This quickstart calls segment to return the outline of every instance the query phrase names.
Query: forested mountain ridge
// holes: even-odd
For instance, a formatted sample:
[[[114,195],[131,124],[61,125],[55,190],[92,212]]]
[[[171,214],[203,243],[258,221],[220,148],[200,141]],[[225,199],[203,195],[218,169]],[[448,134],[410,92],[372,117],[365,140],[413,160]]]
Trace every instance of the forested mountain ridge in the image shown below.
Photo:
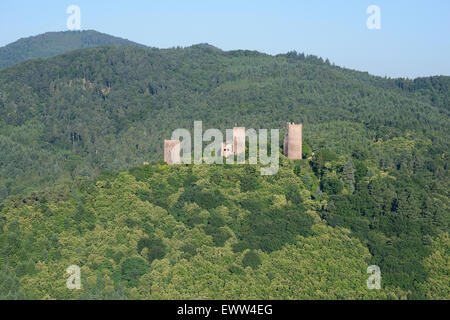
[[[288,119],[305,123],[305,137],[311,136],[313,128],[327,122],[346,121],[362,124],[365,137],[369,139],[390,139],[408,134],[434,141],[432,148],[447,150],[448,142],[448,77],[435,77],[416,81],[384,79],[332,66],[315,57],[306,57],[294,53],[276,57],[249,51],[224,52],[203,46],[194,46],[189,48],[164,50],[123,47],[104,47],[77,51],[41,61],[29,61],[0,72],[1,139],[0,144],[4,150],[0,172],[0,198],[22,191],[13,189],[18,185],[4,180],[13,178],[16,182],[26,178],[26,186],[67,175],[91,175],[106,169],[118,169],[140,165],[143,161],[160,159],[163,139],[168,137],[173,129],[192,126],[194,120],[203,120],[205,126],[223,129],[231,127],[237,123],[246,127],[282,128]],[[356,140],[350,142],[353,148],[360,148]],[[342,134],[336,138],[346,139]]]
[[[77,31],[50,32],[35,36],[20,39],[12,43],[0,48],[0,69],[12,65],[31,59],[46,58],[78,49],[82,49],[107,45],[126,46],[143,46],[134,42],[105,34],[91,30]]]
[[[449,218],[449,76],[414,79],[386,79],[334,66],[319,58],[296,53],[274,56],[244,50],[225,52],[208,45],[198,45],[193,47],[161,50],[130,47],[102,47],[75,51],[44,60],[28,61],[0,71],[0,197],[6,199],[0,208],[0,242],[3,247],[3,267],[0,274],[12,286],[0,288],[0,294],[41,298],[70,298],[62,276],[57,287],[50,285],[68,264],[81,263],[89,277],[84,297],[193,298],[449,298],[448,274]],[[314,150],[314,160],[293,162],[281,157],[282,167],[278,176],[263,178],[253,166],[193,166],[168,168],[160,163],[116,173],[162,157],[162,142],[177,128],[192,128],[194,120],[202,120],[204,128],[231,128],[236,124],[252,128],[283,128],[286,121],[303,122],[307,156]],[[381,266],[385,291],[368,293],[364,286],[365,268],[369,263]],[[300,269],[318,271],[311,278],[312,287],[297,285],[307,279]],[[350,275],[337,285],[331,276],[345,269]],[[282,283],[296,263],[300,266],[292,283]],[[205,274],[215,274],[211,290],[202,280]],[[92,243],[93,239],[104,239],[96,252]],[[222,289],[224,273],[230,284],[226,291]],[[74,241],[81,244],[80,252],[69,246]],[[172,286],[166,294],[157,289],[162,286]],[[328,245],[336,249],[336,253],[322,251]],[[201,270],[198,278],[189,278],[193,271]],[[328,279],[329,287],[318,279]]]

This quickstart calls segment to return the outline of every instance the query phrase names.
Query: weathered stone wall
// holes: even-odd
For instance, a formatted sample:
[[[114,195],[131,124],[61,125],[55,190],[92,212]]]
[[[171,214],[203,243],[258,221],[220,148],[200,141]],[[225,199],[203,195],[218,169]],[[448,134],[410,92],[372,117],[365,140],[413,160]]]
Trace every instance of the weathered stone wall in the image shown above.
[[[302,124],[295,124],[292,122],[288,122],[286,125],[286,132],[284,140],[284,155],[291,159],[302,159]]]
[[[181,163],[180,155],[181,151],[181,146],[180,141],[176,140],[164,140],[164,160],[167,164],[172,165]]]
[[[245,153],[246,130],[245,127],[234,127],[233,130],[233,151],[235,155],[239,155],[240,154]]]

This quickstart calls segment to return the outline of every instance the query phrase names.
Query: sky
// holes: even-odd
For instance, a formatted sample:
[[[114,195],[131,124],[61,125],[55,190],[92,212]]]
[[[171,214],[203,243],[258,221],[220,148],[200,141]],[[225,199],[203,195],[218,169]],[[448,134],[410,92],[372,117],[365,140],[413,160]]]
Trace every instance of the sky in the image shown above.
[[[381,76],[411,78],[434,75],[450,75],[450,0],[245,0],[75,0],[27,0],[0,0],[0,47],[22,38],[50,31],[67,31],[67,20],[70,15],[65,12],[70,4],[81,8],[81,29],[99,31],[154,47],[164,48],[208,43],[224,50],[247,49],[272,54],[284,53],[294,50],[327,58],[337,65]],[[380,8],[380,29],[368,29],[366,23],[371,15],[367,13],[367,8],[373,4]]]

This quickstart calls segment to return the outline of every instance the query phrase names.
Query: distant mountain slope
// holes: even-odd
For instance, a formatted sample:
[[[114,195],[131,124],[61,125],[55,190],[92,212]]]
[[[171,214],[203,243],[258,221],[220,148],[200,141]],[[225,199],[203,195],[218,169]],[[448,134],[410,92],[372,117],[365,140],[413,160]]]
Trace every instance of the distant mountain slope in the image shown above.
[[[143,46],[128,40],[112,36],[91,30],[79,31],[51,32],[35,36],[20,39],[12,43],[0,48],[0,69],[30,59],[51,57],[60,54],[74,50],[89,48],[107,45],[130,46]]]

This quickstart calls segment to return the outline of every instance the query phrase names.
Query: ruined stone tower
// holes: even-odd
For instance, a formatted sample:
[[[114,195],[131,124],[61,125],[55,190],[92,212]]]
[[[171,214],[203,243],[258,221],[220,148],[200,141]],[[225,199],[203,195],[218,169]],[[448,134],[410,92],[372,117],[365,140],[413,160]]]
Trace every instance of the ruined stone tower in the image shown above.
[[[164,140],[164,160],[167,164],[172,165],[181,163],[180,155],[181,151],[181,146],[180,141],[176,140]]]
[[[245,127],[234,127],[233,130],[233,151],[236,156],[245,152],[246,132],[246,131]]]
[[[232,143],[222,142],[221,156],[226,157],[233,155],[239,155],[246,152],[245,151],[246,131],[245,127],[234,127],[233,130],[233,139]]]
[[[296,124],[292,122],[288,122],[286,125],[286,132],[284,140],[283,151],[284,155],[290,159],[302,159],[302,124]]]

